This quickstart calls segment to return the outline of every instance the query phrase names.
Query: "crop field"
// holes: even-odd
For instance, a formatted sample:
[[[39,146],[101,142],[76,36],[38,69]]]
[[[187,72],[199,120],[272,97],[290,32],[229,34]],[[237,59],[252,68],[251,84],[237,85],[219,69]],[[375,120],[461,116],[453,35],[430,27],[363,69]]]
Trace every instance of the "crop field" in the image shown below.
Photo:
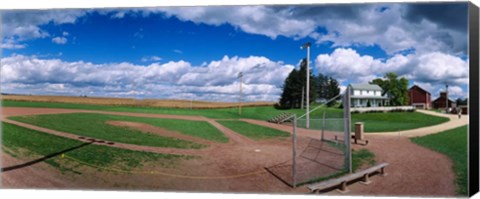
[[[36,96],[24,95],[1,95],[4,100],[18,101],[41,102],[66,103],[96,105],[130,106],[145,107],[162,107],[185,108],[199,108],[203,109],[208,108],[217,108],[238,107],[240,103],[234,102],[218,102],[198,101],[194,100],[190,101],[186,100],[170,100],[148,99],[117,98],[93,97],[59,96],[42,96],[34,95]],[[273,105],[275,102],[244,102],[241,106],[258,106]]]

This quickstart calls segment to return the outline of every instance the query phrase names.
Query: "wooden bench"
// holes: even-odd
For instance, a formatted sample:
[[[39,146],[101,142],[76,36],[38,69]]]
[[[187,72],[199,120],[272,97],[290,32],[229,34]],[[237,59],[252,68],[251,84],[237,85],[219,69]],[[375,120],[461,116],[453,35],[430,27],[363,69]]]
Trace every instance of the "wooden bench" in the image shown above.
[[[344,193],[348,192],[347,185],[348,182],[361,178],[363,178],[362,179],[361,183],[366,184],[368,184],[372,182],[369,180],[369,176],[374,173],[374,172],[379,171],[382,176],[386,176],[385,169],[389,164],[387,163],[382,163],[364,170],[338,178],[332,179],[325,181],[309,185],[307,185],[307,188],[312,192],[317,192],[325,189],[334,187],[339,186],[339,192]]]

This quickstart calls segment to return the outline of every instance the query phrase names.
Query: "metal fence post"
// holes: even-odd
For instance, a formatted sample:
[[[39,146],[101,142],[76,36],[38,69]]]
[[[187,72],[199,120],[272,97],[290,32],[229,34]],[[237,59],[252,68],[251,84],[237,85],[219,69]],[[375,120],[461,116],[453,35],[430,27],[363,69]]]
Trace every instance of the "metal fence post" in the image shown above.
[[[296,113],[293,117],[293,129],[292,142],[293,148],[292,153],[293,157],[292,162],[292,184],[295,189],[296,187],[296,132],[297,122],[297,118]]]
[[[350,138],[351,134],[350,119],[351,121],[350,114],[350,90],[348,86],[345,92],[343,101],[344,109],[344,144],[346,148],[345,153],[345,167],[348,167],[349,173],[352,173],[352,166],[351,151],[351,147]]]
[[[325,124],[325,110],[323,113],[323,121],[321,133],[321,140],[323,141],[324,140],[324,136]]]

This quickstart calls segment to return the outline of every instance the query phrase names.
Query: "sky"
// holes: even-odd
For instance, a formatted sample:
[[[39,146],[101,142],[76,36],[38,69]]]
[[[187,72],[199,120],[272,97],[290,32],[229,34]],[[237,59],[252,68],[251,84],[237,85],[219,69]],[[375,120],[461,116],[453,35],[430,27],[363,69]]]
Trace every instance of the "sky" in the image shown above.
[[[313,74],[321,73],[339,80],[342,90],[350,83],[366,83],[391,71],[409,79],[410,86],[416,84],[429,91],[436,98],[448,83],[451,99],[468,97],[468,63],[467,2],[430,4],[420,3],[390,3],[326,5],[171,7],[158,7],[126,9],[112,9],[5,10],[1,12],[1,58],[0,89],[2,93],[114,97],[176,99],[219,101],[238,101],[239,85],[238,73],[243,72],[243,93],[245,101],[278,101],[284,80],[293,69],[299,67],[300,60],[306,57],[306,50],[299,49],[305,42],[311,42],[310,59]]]

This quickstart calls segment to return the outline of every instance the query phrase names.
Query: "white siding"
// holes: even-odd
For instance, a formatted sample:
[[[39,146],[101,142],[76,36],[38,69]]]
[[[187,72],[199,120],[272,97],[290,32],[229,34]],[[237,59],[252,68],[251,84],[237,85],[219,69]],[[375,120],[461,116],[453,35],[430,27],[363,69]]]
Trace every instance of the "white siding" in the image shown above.
[[[353,93],[354,96],[381,96],[381,92],[380,91],[368,90],[354,90]]]

